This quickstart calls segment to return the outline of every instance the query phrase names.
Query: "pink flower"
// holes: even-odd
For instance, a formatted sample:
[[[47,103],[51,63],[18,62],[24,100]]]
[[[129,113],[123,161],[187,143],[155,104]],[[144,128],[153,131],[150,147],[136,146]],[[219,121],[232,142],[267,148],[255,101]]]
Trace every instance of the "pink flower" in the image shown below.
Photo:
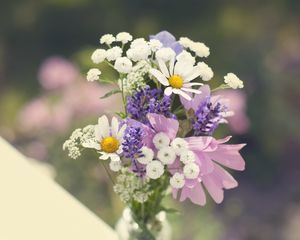
[[[237,187],[238,183],[236,181],[222,166],[222,165],[230,169],[242,171],[245,167],[245,163],[239,152],[246,144],[224,144],[231,138],[229,137],[218,140],[212,137],[190,137],[185,139],[188,143],[189,150],[191,150],[195,153],[196,157],[195,163],[199,166],[200,170],[198,177],[194,179],[186,179],[186,183],[183,188],[180,194],[179,194],[177,189],[173,189],[173,197],[176,198],[180,195],[178,200],[183,201],[189,198],[192,202],[203,206],[206,202],[206,197],[203,189],[203,185],[216,203],[220,203],[223,201],[224,193],[224,189],[229,189]],[[178,166],[178,161],[176,163]]]
[[[51,121],[51,110],[45,100],[41,98],[39,98],[30,102],[26,105],[24,107],[21,111],[18,117],[19,124],[22,130],[26,130],[28,131],[36,129],[41,129],[47,127],[48,125]]]
[[[61,88],[66,86],[70,84],[76,80],[79,76],[79,72],[77,69],[72,63],[65,59],[60,57],[51,57],[47,59],[46,59],[41,66],[38,75],[39,81],[43,88],[47,90],[51,90]]]

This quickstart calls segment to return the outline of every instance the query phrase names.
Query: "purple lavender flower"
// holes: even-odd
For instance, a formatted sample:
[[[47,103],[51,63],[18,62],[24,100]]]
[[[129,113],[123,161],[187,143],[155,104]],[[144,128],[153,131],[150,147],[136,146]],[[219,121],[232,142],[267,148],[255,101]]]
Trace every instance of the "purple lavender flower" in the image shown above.
[[[221,120],[223,119],[222,114],[226,109],[226,107],[219,102],[218,102],[214,104],[211,102],[211,98],[209,95],[199,106],[197,111],[195,113],[195,118],[192,123],[193,123],[193,127],[194,133],[195,136],[206,135],[212,135],[214,131],[218,126]]]
[[[127,111],[130,118],[137,120],[143,123],[148,125],[149,123],[147,116],[148,113],[154,113],[161,114],[169,118],[176,118],[176,116],[171,113],[171,98],[165,95],[163,95],[162,90],[158,89],[151,89],[148,85],[127,98]]]
[[[149,35],[150,39],[156,39],[160,41],[162,43],[163,47],[167,47],[171,48],[176,52],[174,53],[179,54],[183,49],[182,45],[177,41],[176,40],[176,39],[172,34],[167,31],[162,31],[154,35]]]
[[[131,165],[132,171],[136,173],[139,177],[142,177],[145,173],[145,167],[140,164],[137,162],[137,158],[142,156],[141,148],[143,147],[143,141],[144,133],[142,128],[136,125],[137,126],[133,125],[127,127],[124,134],[124,143],[123,141],[122,146],[123,152],[125,157],[130,159],[131,161]]]

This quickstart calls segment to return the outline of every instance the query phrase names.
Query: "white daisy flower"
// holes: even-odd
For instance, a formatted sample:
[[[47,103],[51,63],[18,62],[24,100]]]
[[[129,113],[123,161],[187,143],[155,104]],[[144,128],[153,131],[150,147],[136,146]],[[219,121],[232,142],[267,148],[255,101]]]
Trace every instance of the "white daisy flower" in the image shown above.
[[[154,136],[153,141],[154,144],[157,149],[160,149],[166,146],[169,146],[170,140],[169,138],[165,133],[161,132],[159,133],[158,133]]]
[[[175,159],[176,159],[176,155],[173,148],[168,146],[162,148],[158,151],[157,156],[157,158],[164,164],[168,165],[174,163]]]
[[[203,43],[199,42],[193,42],[189,47],[191,51],[195,52],[195,54],[199,57],[208,57],[210,53],[210,49]]]
[[[105,44],[109,45],[115,41],[115,37],[111,34],[107,34],[103,35],[100,39],[100,42],[101,44]]]
[[[199,62],[197,65],[197,66],[199,69],[200,73],[200,77],[201,77],[203,81],[209,81],[214,75],[213,71],[212,70],[207,64],[203,62]]]
[[[93,53],[91,57],[91,60],[94,62],[92,63],[98,64],[104,61],[106,57],[106,50],[102,49],[96,49]]]
[[[109,157],[113,161],[119,161],[120,159],[119,154],[123,153],[122,152],[122,145],[124,132],[126,128],[126,127],[125,123],[121,128],[119,122],[116,117],[113,117],[111,121],[111,127],[109,124],[108,118],[104,115],[98,119],[98,125],[95,126],[95,140],[94,142],[90,142],[90,144],[86,145],[86,147],[93,148],[99,151],[101,155],[99,158],[103,160],[107,160]]]
[[[123,73],[129,73],[131,71],[132,67],[132,62],[126,57],[120,57],[118,58],[117,58],[115,62],[114,67],[118,72]]]
[[[159,40],[155,39],[151,39],[149,42],[149,45],[152,51],[154,52],[161,48],[163,46],[161,42]]]
[[[106,55],[106,59],[109,61],[114,61],[118,58],[121,57],[122,53],[123,52],[121,48],[117,46],[116,46],[114,47],[113,47],[107,50]]]
[[[121,170],[122,166],[121,160],[111,160],[109,166],[112,171],[117,172]]]
[[[196,158],[194,152],[189,150],[187,150],[183,151],[180,155],[180,161],[185,164],[188,164],[194,162]]]
[[[164,91],[164,95],[170,96],[172,93],[181,95],[183,97],[188,100],[191,100],[191,96],[186,92],[198,94],[202,92],[191,87],[194,86],[199,86],[204,84],[193,82],[192,84],[191,81],[200,76],[201,72],[199,68],[189,61],[185,60],[177,60],[176,63],[174,58],[169,61],[169,70],[167,67],[166,62],[162,61],[163,60],[157,58],[160,71],[154,68],[150,69],[150,73],[163,85],[166,87]]]
[[[183,152],[181,151],[185,151],[188,147],[188,145],[187,141],[186,141],[182,138],[175,138],[171,143],[171,145],[174,150],[177,156],[178,154],[178,156]]]
[[[245,87],[244,86],[243,81],[239,79],[236,75],[232,73],[228,73],[225,77],[224,75],[224,82],[230,87],[234,89],[241,88]]]
[[[96,68],[94,68],[90,69],[87,73],[87,81],[95,81],[99,80],[99,76],[101,73],[101,71],[100,70]]]
[[[142,164],[147,164],[151,162],[153,160],[154,154],[153,150],[145,146],[144,145],[141,149],[142,155],[144,155],[138,158],[137,159],[138,162]]]
[[[127,32],[121,32],[117,34],[116,37],[116,41],[123,42],[121,43],[125,44],[130,41],[132,41],[133,38],[132,35]]]
[[[158,59],[164,62],[170,61],[171,60],[175,58],[176,54],[174,50],[170,48],[161,48],[157,51],[156,52],[156,59]]]
[[[200,170],[199,166],[197,164],[193,163],[188,163],[188,164],[184,166],[183,170],[184,174],[187,179],[194,179],[198,177]]]
[[[162,176],[164,172],[164,168],[163,164],[159,161],[157,160],[153,160],[155,161],[151,161],[146,167],[146,174],[149,178],[153,179],[157,179]]]
[[[183,187],[185,183],[184,175],[180,173],[178,173],[178,172],[174,174],[170,179],[170,185],[174,188],[179,189]]]

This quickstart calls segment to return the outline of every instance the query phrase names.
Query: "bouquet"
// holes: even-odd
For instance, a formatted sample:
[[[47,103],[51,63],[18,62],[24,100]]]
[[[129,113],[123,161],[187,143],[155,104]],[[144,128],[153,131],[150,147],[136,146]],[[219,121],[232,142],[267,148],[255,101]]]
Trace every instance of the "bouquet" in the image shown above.
[[[115,70],[118,76],[116,79],[103,79],[101,70],[97,68],[90,69],[87,74],[87,81],[96,81],[113,84],[116,88],[101,97],[106,98],[115,94],[121,94],[124,111],[115,113],[111,120],[105,115],[99,117],[97,124],[75,130],[64,144],[63,148],[69,150],[69,156],[75,159],[80,156],[83,149],[92,149],[97,152],[100,161],[107,171],[114,185],[114,190],[127,207],[123,217],[132,224],[127,228],[128,234],[122,239],[168,239],[162,235],[163,224],[161,214],[175,211],[163,205],[162,201],[169,193],[178,201],[190,200],[192,203],[203,206],[207,203],[204,187],[216,203],[222,203],[224,189],[230,189],[235,187],[239,184],[224,168],[242,171],[245,167],[245,163],[239,152],[246,144],[229,144],[230,136],[218,140],[212,136],[220,124],[227,124],[227,118],[233,114],[226,99],[218,94],[218,90],[229,88],[235,89],[243,87],[243,83],[234,73],[228,73],[224,78],[224,82],[212,90],[209,84],[214,75],[213,70],[201,59],[209,57],[210,49],[203,43],[193,41],[186,37],[181,37],[178,41],[170,32],[163,31],[146,39],[142,38],[133,39],[132,35],[126,32],[122,32],[116,35],[106,34],[100,38],[100,42],[104,47],[95,50],[90,57],[94,64],[106,64]]]

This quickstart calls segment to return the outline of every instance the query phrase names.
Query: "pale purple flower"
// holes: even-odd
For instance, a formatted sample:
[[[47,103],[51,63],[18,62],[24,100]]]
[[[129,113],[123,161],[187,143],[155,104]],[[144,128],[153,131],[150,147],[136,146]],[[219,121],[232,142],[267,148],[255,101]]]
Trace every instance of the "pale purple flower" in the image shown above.
[[[57,89],[62,88],[74,82],[79,76],[79,72],[77,68],[69,61],[61,57],[54,56],[47,59],[43,62],[39,70],[38,77],[40,83],[44,89],[49,90]]]
[[[154,35],[150,35],[150,39],[154,39],[158,40],[162,43],[163,47],[170,48],[174,50],[176,54],[179,54],[183,49],[182,45],[177,41],[176,40],[176,39],[172,34],[167,31],[162,31]]]

